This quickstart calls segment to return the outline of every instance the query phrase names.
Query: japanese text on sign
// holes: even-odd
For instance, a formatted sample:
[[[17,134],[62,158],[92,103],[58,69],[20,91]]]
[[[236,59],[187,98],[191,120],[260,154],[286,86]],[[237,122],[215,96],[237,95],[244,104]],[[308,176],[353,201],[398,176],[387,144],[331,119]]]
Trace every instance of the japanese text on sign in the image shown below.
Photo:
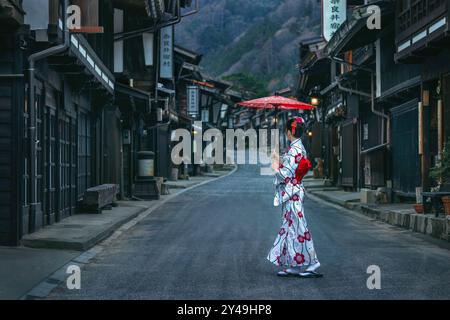
[[[161,29],[161,44],[160,49],[161,50],[160,57],[161,55],[160,62],[160,77],[164,79],[173,79],[173,26],[169,26]]]
[[[346,7],[347,1],[345,0],[322,0],[322,8],[323,12],[322,15],[323,35],[326,41],[330,40],[341,25],[346,19],[347,15],[346,11]]]
[[[188,87],[187,88],[188,110],[188,114],[195,117],[198,115],[199,111],[199,88],[196,86],[190,86]]]

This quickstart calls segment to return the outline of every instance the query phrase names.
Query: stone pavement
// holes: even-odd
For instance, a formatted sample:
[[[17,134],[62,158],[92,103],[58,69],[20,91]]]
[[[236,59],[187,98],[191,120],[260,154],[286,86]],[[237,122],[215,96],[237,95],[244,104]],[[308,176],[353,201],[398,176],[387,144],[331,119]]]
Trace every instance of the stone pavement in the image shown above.
[[[325,277],[318,279],[280,278],[275,275],[279,268],[267,261],[266,257],[279,231],[282,214],[281,208],[273,207],[273,177],[261,175],[259,166],[241,165],[235,174],[183,193],[173,201],[166,203],[108,245],[93,259],[81,268],[81,290],[69,290],[64,283],[53,290],[46,299],[92,299],[96,300],[187,299],[201,304],[201,300],[216,299],[229,299],[239,301],[259,299],[297,300],[320,299],[448,299],[450,295],[450,243],[387,225],[336,205],[310,199],[305,200],[305,214],[322,267],[320,271]],[[369,265],[381,268],[381,290],[370,290],[367,285]]]
[[[23,246],[14,248],[6,247],[0,247],[0,300],[12,299],[45,297],[52,289],[67,277],[66,270],[68,265],[82,265],[87,263],[110,242],[168,201],[172,201],[180,194],[190,189],[212,181],[232,173],[235,167],[198,177],[193,177],[189,180],[175,182],[178,187],[170,189],[170,195],[163,196],[157,201],[121,201],[117,207],[98,215],[92,214],[81,214],[70,217],[57,224],[47,227],[33,234],[25,236],[22,242]]]
[[[70,250],[83,251],[87,250],[110,235],[117,228],[158,203],[155,201],[154,203],[128,202],[120,201],[117,208],[113,208],[109,211],[105,211],[101,214],[78,214],[67,218],[59,223],[46,227],[35,233],[23,237],[22,244],[27,247]]]
[[[8,300],[17,299],[21,297],[33,287],[41,282],[43,278],[48,276],[80,254],[79,252],[67,250],[58,250],[36,249],[21,247],[16,248],[8,247],[0,247],[0,300]]]
[[[414,209],[412,204],[404,203],[382,204],[362,204],[360,201],[360,192],[349,192],[336,188],[332,188],[325,186],[324,181],[315,179],[310,176],[303,181],[308,192],[308,196],[328,202],[365,215],[373,219],[395,226],[431,236],[438,239],[445,240],[450,242],[450,216],[445,217],[442,215],[438,217],[428,214],[417,214]]]
[[[310,190],[305,182],[306,188],[313,194],[318,197],[322,199],[326,200],[330,202],[350,209],[354,209],[352,205],[357,205],[360,201],[360,192],[347,192],[339,189],[335,190],[329,190],[331,189],[323,190]]]

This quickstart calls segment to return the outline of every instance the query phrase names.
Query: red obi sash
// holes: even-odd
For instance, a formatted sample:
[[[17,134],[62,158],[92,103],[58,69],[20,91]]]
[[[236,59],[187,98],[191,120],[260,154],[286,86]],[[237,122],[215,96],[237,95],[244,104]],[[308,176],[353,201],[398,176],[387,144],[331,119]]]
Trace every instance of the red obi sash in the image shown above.
[[[303,157],[302,158],[300,161],[296,170],[296,178],[298,182],[301,182],[305,175],[312,169],[312,165],[310,161],[307,158]]]

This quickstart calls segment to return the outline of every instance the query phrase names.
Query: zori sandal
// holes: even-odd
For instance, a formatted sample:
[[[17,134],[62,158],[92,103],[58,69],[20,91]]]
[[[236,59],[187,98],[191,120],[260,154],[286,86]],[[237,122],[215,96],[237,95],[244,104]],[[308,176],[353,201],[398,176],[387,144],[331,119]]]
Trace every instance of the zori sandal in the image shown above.
[[[299,277],[304,278],[319,278],[323,277],[323,275],[314,271],[306,271],[298,274]]]
[[[286,277],[297,276],[300,274],[298,273],[293,272],[288,270],[290,269],[283,269],[283,270],[278,272],[277,275],[277,276],[282,277]]]

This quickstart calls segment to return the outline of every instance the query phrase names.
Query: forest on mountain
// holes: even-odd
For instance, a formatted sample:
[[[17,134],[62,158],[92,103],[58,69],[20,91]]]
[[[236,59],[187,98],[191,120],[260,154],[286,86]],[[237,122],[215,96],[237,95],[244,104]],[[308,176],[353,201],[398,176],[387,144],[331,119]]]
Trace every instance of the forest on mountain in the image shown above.
[[[177,26],[176,41],[187,48],[203,54],[204,58],[201,65],[207,75],[229,80],[245,78],[245,81],[255,79],[257,87],[261,87],[268,92],[295,85],[298,71],[295,66],[298,62],[298,45],[300,41],[320,34],[320,1],[316,0],[200,0],[200,13],[186,18]]]

